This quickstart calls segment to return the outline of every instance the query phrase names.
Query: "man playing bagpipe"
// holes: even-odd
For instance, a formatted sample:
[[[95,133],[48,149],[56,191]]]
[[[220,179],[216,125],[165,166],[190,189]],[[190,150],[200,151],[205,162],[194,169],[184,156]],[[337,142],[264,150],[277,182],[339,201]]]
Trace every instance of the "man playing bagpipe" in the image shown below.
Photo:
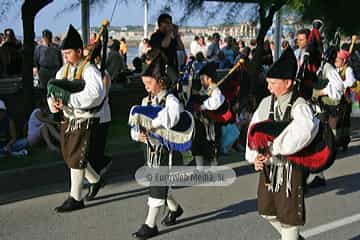
[[[267,77],[268,89],[272,95],[264,98],[255,112],[251,121],[248,133],[248,139],[246,151],[246,159],[255,165],[255,170],[261,171],[258,189],[258,208],[259,214],[269,221],[272,225],[281,235],[281,240],[297,240],[302,238],[299,234],[299,229],[305,222],[305,212],[303,188],[303,169],[299,165],[305,159],[301,158],[296,158],[297,165],[292,161],[287,156],[300,151],[310,144],[317,135],[319,128],[319,120],[315,118],[311,109],[303,98],[299,97],[297,93],[294,89],[294,81],[297,70],[297,61],[290,47],[288,47],[283,53],[277,62],[275,62],[268,72]],[[272,123],[272,126],[267,130],[271,132],[281,127],[284,120],[288,120],[286,124],[275,138],[270,141],[269,135],[262,133],[259,125],[263,123]],[[260,132],[255,132],[257,127]]]
[[[201,169],[204,164],[217,165],[217,162],[221,129],[221,124],[227,122],[233,117],[229,107],[229,104],[222,93],[219,87],[217,86],[216,63],[210,62],[202,68],[199,72],[200,79],[202,87],[200,91],[200,95],[193,95],[193,108],[195,119],[195,134],[192,149],[192,154],[194,157],[198,168]]]
[[[317,76],[316,74],[321,64],[323,49],[322,40],[320,30],[324,25],[321,20],[317,19],[313,21],[313,27],[311,30],[307,29],[302,29],[297,32],[297,39],[298,49],[295,50],[295,55],[297,60],[298,66],[298,72],[302,75],[297,77],[302,80],[300,84],[299,91],[300,95],[307,100],[311,99],[313,89],[314,85],[317,81]]]
[[[63,157],[67,165],[70,169],[71,183],[70,195],[63,204],[55,209],[58,212],[66,212],[83,208],[84,204],[82,194],[84,176],[90,184],[94,184],[95,188],[99,189],[102,183],[100,176],[95,172],[88,162],[89,157],[97,150],[95,145],[95,133],[99,123],[99,111],[106,93],[102,79],[101,74],[94,65],[84,62],[83,57],[83,45],[81,37],[74,27],[70,25],[68,32],[61,46],[66,63],[56,74],[56,80],[51,80],[48,84],[48,105],[52,113],[63,111],[64,119],[61,124],[61,146]]]
[[[131,126],[131,136],[133,140],[146,143],[146,155],[148,167],[154,170],[159,169],[160,166],[172,166],[174,151],[186,151],[190,149],[194,125],[192,117],[189,113],[184,111],[183,107],[175,96],[168,91],[170,83],[167,74],[166,58],[161,54],[154,56],[150,63],[145,69],[142,75],[142,79],[146,90],[150,95],[143,99],[141,106],[135,106],[130,110],[129,123]],[[176,219],[183,214],[183,210],[168,192],[170,186],[157,186],[150,183],[148,202],[149,209],[145,222],[137,232],[133,233],[133,237],[140,239],[146,239],[158,235],[158,229],[156,225],[156,219],[161,207],[165,205],[170,209],[161,223],[167,227],[176,223]]]

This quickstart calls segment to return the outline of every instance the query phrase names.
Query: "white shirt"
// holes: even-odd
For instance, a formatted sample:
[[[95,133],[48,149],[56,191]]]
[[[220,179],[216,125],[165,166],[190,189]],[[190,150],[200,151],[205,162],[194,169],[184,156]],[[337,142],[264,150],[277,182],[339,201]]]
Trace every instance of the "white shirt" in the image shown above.
[[[224,103],[225,99],[224,95],[223,95],[218,87],[214,84],[208,87],[210,88],[208,89],[212,89],[211,95],[206,99],[200,107],[201,110],[209,110],[211,111],[216,110]]]
[[[202,46],[198,45],[197,46],[195,49],[195,55],[194,55],[195,57],[197,53],[201,52],[205,58],[207,55],[207,48],[209,48],[205,45]]]
[[[89,109],[100,105],[102,102],[106,94],[100,71],[93,65],[87,64],[84,68],[82,75],[82,77],[85,82],[85,86],[83,90],[79,92],[71,94],[69,100],[68,105],[63,107],[64,116],[70,119],[80,118],[84,118],[99,117],[100,112],[92,113],[81,109]],[[70,66],[68,76],[68,80],[73,80],[75,74],[76,66]],[[63,72],[66,66],[65,64],[56,74],[56,79],[63,79]],[[52,99],[48,98],[49,107],[51,105]],[[54,109],[49,108],[54,113]]]
[[[351,67],[347,67],[345,71],[345,80],[343,81],[344,87],[345,88],[352,87],[356,81],[353,70]]]
[[[106,70],[105,73],[106,75],[109,79],[109,85],[104,87],[106,87],[106,96],[102,107],[99,114],[100,114],[100,123],[106,123],[111,121],[111,112],[109,102],[109,96],[108,98],[110,87],[111,89],[111,79],[109,74]]]
[[[325,74],[324,76],[327,80],[328,78],[328,83],[324,89],[323,88],[323,93],[327,95],[330,98],[336,100],[340,100],[342,95],[343,95],[344,89],[344,84],[339,73],[337,71],[335,67],[328,63],[326,63],[324,67],[323,73]]]
[[[37,118],[36,115],[39,111],[40,113],[40,108],[35,108],[37,109],[34,109],[29,118],[28,123],[28,128],[27,135],[30,136],[40,136],[40,131],[41,129],[44,125],[44,123]]]
[[[193,40],[190,45],[190,53],[192,56],[196,56],[198,47],[199,45],[197,41]]]
[[[175,126],[178,122],[180,118],[180,114],[184,111],[182,106],[179,101],[174,95],[170,94],[166,97],[165,103],[165,107],[159,112],[157,117],[156,118],[152,120],[152,126],[155,128],[162,127],[168,129],[169,129]]]

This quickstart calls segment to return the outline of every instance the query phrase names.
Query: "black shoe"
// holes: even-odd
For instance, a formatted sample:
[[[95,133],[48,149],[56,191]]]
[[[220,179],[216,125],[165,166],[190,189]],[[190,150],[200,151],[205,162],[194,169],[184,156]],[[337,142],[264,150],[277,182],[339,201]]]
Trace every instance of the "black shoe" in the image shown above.
[[[348,145],[344,145],[343,147],[342,145],[342,151],[343,153],[347,152],[348,148]]]
[[[112,158],[108,156],[106,156],[105,155],[104,160],[106,163],[103,168],[102,170],[101,168],[100,175],[101,176],[103,176],[110,168],[113,162],[112,163]]]
[[[144,240],[155,236],[159,234],[159,232],[157,226],[155,226],[152,228],[145,224],[143,224],[138,231],[132,234],[133,237],[140,240]]]
[[[89,185],[89,190],[85,198],[86,201],[90,201],[94,199],[97,194],[102,187],[105,186],[105,182],[104,182],[103,178],[99,178],[101,179],[96,183],[92,184]]]
[[[323,178],[316,176],[311,183],[308,184],[308,188],[317,188],[323,186],[327,185],[326,184],[326,180]]]
[[[305,238],[303,236],[299,235],[299,240],[305,240]]]
[[[176,218],[180,217],[183,214],[183,210],[180,205],[178,205],[178,209],[175,211],[170,211],[170,209],[164,218],[161,222],[162,225],[169,226],[176,224]]]
[[[60,213],[64,212],[68,212],[84,208],[84,204],[83,200],[79,201],[78,201],[71,197],[65,200],[65,201],[62,205],[55,208],[55,212],[56,211]]]

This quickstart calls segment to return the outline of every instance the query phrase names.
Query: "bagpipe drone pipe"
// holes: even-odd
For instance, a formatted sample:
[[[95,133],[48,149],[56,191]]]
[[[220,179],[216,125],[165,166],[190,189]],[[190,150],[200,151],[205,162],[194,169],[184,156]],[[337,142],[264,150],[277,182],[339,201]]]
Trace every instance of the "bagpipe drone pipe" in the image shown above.
[[[181,152],[187,151],[191,149],[192,144],[192,140],[194,128],[194,120],[191,114],[187,111],[183,111],[180,115],[179,122],[175,126],[170,129],[168,129],[161,127],[152,130],[152,120],[156,118],[158,114],[163,108],[160,106],[144,106],[136,105],[131,108],[128,122],[132,129],[133,128],[143,129],[146,133],[149,139],[149,143],[160,144],[164,146],[169,150]]]

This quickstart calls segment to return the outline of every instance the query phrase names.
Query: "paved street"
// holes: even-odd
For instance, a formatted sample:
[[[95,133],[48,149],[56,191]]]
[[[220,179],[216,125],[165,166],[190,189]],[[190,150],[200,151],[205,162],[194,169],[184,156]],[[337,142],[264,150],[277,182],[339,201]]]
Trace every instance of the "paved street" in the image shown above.
[[[59,185],[37,188],[35,185],[33,190],[9,195],[0,196],[0,228],[0,240],[21,240],[25,239],[48,240],[75,240],[79,239],[94,240],[118,240],[131,239],[131,234],[143,223],[146,212],[145,204],[147,196],[146,188],[139,185],[134,181],[128,181],[123,178],[110,179],[109,183],[99,194],[97,199],[87,204],[86,209],[66,214],[57,214],[52,210],[65,199],[67,195],[65,185]],[[259,216],[256,211],[256,192],[258,176],[245,161],[227,164],[236,170],[238,176],[234,184],[228,187],[189,187],[177,189],[173,193],[186,211],[177,225],[167,228],[160,226],[161,235],[153,239],[173,239],[177,240],[188,239],[279,239],[279,236],[268,223]],[[340,154],[333,167],[326,172],[327,186],[317,190],[310,191],[306,198],[307,210],[307,222],[302,231],[306,239],[317,240],[327,240],[360,239],[360,131],[356,130],[349,151],[345,154]],[[232,154],[231,159],[237,158],[237,154]]]

